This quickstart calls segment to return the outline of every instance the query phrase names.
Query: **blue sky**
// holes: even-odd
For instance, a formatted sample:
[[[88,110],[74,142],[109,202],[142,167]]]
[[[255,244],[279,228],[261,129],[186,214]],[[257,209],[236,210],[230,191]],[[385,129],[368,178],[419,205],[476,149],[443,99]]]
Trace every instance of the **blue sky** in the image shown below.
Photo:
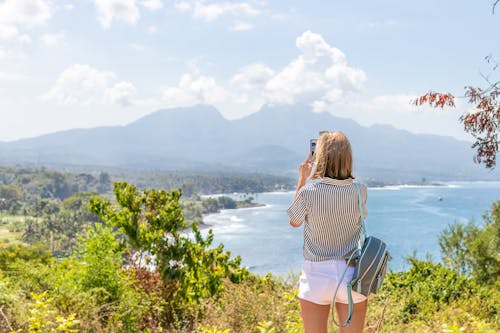
[[[87,0],[77,1],[31,0],[2,0],[0,4],[0,141],[7,141],[72,128],[125,124],[158,109],[202,103],[215,105],[227,119],[235,119],[257,111],[264,104],[305,104],[318,112],[326,111],[339,116],[351,118],[366,126],[378,123],[388,124],[417,133],[429,133],[466,138],[457,118],[470,107],[459,99],[455,110],[440,111],[411,107],[408,102],[415,96],[431,89],[462,95],[465,84],[484,85],[480,72],[489,73],[489,68],[483,59],[490,54],[500,59],[500,13],[492,15],[492,1],[422,1],[414,2],[392,1],[252,1]]]

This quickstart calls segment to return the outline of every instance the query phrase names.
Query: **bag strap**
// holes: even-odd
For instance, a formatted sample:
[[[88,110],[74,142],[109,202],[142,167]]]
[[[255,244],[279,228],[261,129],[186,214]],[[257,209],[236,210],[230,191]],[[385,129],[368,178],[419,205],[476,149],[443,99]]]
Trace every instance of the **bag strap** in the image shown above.
[[[335,319],[335,302],[338,291],[342,283],[347,270],[350,266],[349,265],[350,262],[358,251],[354,250],[351,254],[348,260],[347,261],[347,266],[344,270],[337,285],[332,302],[331,308],[332,314],[332,319],[335,324],[339,327],[346,327],[350,322],[354,308],[352,297],[352,288],[351,283],[348,283],[347,286],[348,305],[349,311],[348,316],[344,324],[340,325]]]
[[[345,322],[342,326],[335,320],[335,302],[338,291],[343,281],[345,275],[349,267],[350,262],[353,258],[354,254],[358,253],[361,254],[361,250],[367,237],[367,233],[365,223],[364,224],[365,217],[363,208],[361,191],[358,182],[352,182],[356,188],[358,196],[358,201],[360,212],[360,216],[361,226],[358,244],[358,249],[353,251],[350,256],[346,262],[347,266],[341,276],[340,280],[337,285],[332,302],[331,308],[332,314],[332,319],[335,324],[339,327],[345,327],[350,324],[351,319],[354,311],[354,304],[352,296],[352,284],[349,282],[347,285],[348,307],[348,315]]]
[[[361,252],[361,250],[364,244],[364,242],[367,237],[367,229],[365,223],[365,216],[363,207],[363,203],[361,191],[359,185],[360,184],[356,182],[352,182],[356,188],[358,196],[358,203],[360,212],[360,216],[361,226],[360,235],[358,243],[358,248]]]

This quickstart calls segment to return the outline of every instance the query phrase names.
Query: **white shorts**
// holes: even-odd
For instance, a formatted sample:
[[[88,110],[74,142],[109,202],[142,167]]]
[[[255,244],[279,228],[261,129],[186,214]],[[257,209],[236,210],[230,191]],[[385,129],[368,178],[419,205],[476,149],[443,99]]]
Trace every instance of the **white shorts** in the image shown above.
[[[305,260],[299,282],[299,289],[298,298],[322,305],[327,305],[331,304],[337,286],[342,274],[347,266],[345,260],[333,260],[314,262]],[[336,302],[347,303],[347,283],[350,282],[354,273],[354,267],[349,267],[346,272],[336,298]],[[359,302],[358,297],[354,297],[354,302]]]

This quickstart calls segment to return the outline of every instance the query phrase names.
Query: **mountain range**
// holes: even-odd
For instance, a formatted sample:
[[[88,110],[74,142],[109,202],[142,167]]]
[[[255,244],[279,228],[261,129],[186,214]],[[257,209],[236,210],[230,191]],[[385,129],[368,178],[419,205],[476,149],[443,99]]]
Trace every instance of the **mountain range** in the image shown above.
[[[227,120],[212,106],[199,105],[191,107],[159,110],[124,126],[115,126],[86,129],[73,129],[11,142],[0,142],[0,164],[41,165],[60,167],[69,166],[115,167],[121,168],[167,170],[244,171],[289,174],[296,172],[299,163],[308,155],[309,139],[317,137],[320,130],[341,130],[348,136],[352,144],[355,163],[355,173],[366,179],[375,179],[391,181],[419,181],[424,178],[439,180],[487,180],[500,178],[497,171],[488,171],[482,166],[474,164],[472,158],[474,154],[469,142],[443,136],[415,134],[386,125],[362,126],[350,119],[336,117],[327,112],[316,113],[303,106],[272,107],[266,105],[258,112],[237,120]]]

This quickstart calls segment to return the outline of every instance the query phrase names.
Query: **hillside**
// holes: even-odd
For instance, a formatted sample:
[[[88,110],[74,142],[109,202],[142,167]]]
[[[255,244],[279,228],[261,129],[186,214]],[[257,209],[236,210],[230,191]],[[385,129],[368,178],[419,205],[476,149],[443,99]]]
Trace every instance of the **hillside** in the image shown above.
[[[419,181],[423,178],[443,180],[469,180],[498,178],[498,173],[486,171],[471,162],[474,151],[470,147],[470,143],[449,137],[430,135],[418,135],[386,125],[364,127],[349,119],[339,118],[327,113],[315,113],[302,106],[278,107],[263,107],[259,112],[237,120],[227,120],[212,106],[199,105],[194,107],[159,110],[125,126],[105,127],[86,129],[76,129],[0,144],[0,163],[29,165],[117,167],[139,169],[180,170],[208,170],[266,172],[294,174],[297,164],[307,155],[309,139],[317,136],[319,130],[340,130],[346,133],[352,142],[355,159],[356,174],[365,179],[382,179],[390,181]]]

